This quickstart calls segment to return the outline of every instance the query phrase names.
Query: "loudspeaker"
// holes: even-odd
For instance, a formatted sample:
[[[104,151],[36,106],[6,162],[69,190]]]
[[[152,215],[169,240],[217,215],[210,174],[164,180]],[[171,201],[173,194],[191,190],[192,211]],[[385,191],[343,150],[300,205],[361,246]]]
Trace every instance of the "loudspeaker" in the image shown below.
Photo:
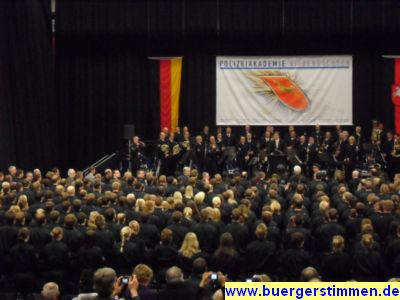
[[[133,124],[125,124],[124,126],[124,130],[123,135],[124,139],[128,139],[128,140],[134,137],[135,135],[135,125]]]

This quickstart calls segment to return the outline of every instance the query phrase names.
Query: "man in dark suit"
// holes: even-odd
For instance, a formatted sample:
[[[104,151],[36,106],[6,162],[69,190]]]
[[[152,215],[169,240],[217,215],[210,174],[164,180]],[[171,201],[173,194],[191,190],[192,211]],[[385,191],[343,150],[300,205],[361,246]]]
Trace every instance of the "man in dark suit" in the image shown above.
[[[50,231],[47,227],[45,227],[46,216],[44,212],[44,211],[39,209],[36,213],[35,216],[36,226],[31,226],[30,231],[30,241],[31,243],[39,253],[40,254],[42,253],[45,246],[51,240]]]
[[[196,136],[195,141],[193,148],[194,154],[194,161],[197,169],[199,173],[202,173],[204,169],[204,167],[206,151],[205,143],[206,143],[201,135],[197,135],[199,136]]]
[[[317,251],[324,252],[329,252],[331,249],[331,244],[333,236],[337,235],[346,236],[346,231],[344,226],[338,223],[338,219],[337,210],[333,208],[328,210],[326,217],[327,222],[319,226],[316,230],[315,234],[315,238],[318,242],[316,245]]]
[[[188,228],[181,223],[183,215],[180,211],[175,211],[172,215],[172,222],[174,223],[167,227],[173,232],[173,240],[175,245],[179,248],[181,246],[186,234],[189,232]]]
[[[64,243],[66,243],[69,249],[72,253],[77,253],[77,252],[83,241],[83,236],[81,232],[75,228],[76,223],[77,221],[75,215],[71,214],[68,214],[64,219]]]
[[[313,136],[317,145],[319,146],[321,144],[324,137],[324,134],[322,130],[321,131],[321,126],[318,124],[316,124],[314,130],[311,134],[311,136]]]
[[[280,135],[278,131],[275,131],[273,137],[274,138],[270,141],[269,148],[269,153],[275,153],[284,154],[286,150],[286,147],[283,140],[280,139]]]
[[[231,219],[232,217],[232,222],[228,225],[225,228],[224,232],[229,232],[232,236],[234,240],[235,247],[239,254],[244,255],[246,252],[246,248],[248,243],[250,239],[250,236],[247,227],[240,223],[241,213],[239,209],[233,209],[232,212]]]
[[[17,240],[18,232],[18,227],[13,226],[14,218],[14,214],[10,211],[6,212],[4,217],[5,219],[5,225],[0,227],[0,274],[6,274],[11,264],[11,260],[9,251],[15,244]]]
[[[231,127],[228,126],[226,129],[226,132],[224,136],[223,141],[225,147],[234,147],[236,144],[235,138],[233,134],[232,135],[232,131]]]
[[[217,227],[211,219],[212,210],[206,208],[201,211],[202,222],[195,226],[194,231],[198,238],[201,250],[209,254],[213,254],[217,247],[220,233]]]
[[[255,231],[256,240],[247,245],[246,250],[246,260],[247,274],[251,276],[255,274],[260,274],[265,273],[270,274],[274,272],[274,257],[276,249],[274,243],[267,240],[267,234],[268,230],[266,224],[260,223],[257,227]]]
[[[304,236],[301,232],[297,232],[293,234],[291,242],[290,249],[284,251],[281,256],[279,264],[280,268],[280,272],[284,280],[289,281],[299,281],[302,270],[307,267],[311,266],[311,257],[309,253],[303,249],[304,245]]]
[[[144,240],[147,247],[151,248],[155,247],[158,243],[160,238],[159,229],[158,231],[157,226],[149,222],[150,216],[150,214],[146,212],[142,212],[140,216],[141,227],[140,228],[139,237]]]

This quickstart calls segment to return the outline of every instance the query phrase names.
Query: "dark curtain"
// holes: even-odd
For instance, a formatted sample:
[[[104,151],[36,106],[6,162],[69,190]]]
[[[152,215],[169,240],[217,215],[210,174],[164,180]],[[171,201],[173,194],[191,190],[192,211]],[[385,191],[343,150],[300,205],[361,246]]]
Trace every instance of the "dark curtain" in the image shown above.
[[[189,125],[193,134],[197,134],[205,123],[215,127],[216,86],[215,77],[215,55],[283,55],[354,54],[354,122],[368,128],[372,119],[384,120],[386,128],[393,128],[393,110],[390,93],[393,76],[393,61],[382,58],[382,54],[400,54],[400,44],[396,43],[400,32],[400,1],[394,0],[137,0],[57,0],[57,33],[55,67],[53,72],[53,59],[50,47],[49,16],[49,0],[2,0],[0,26],[1,42],[0,102],[7,112],[0,117],[0,134],[8,142],[0,146],[2,165],[15,162],[25,167],[36,165],[48,166],[55,162],[65,168],[71,166],[82,168],[106,154],[125,148],[123,137],[123,124],[135,123],[137,134],[146,140],[156,140],[159,129],[159,94],[153,83],[157,80],[157,71],[148,56],[183,56],[180,126]]]
[[[1,139],[0,154],[0,168],[4,169],[12,163],[25,168],[31,168],[38,167],[49,168],[58,164],[58,145],[57,140],[58,136],[56,115],[57,109],[54,92],[54,78],[53,59],[51,50],[50,33],[49,5],[42,1],[36,0],[0,1],[0,105],[1,109],[0,126]]]
[[[215,64],[215,56],[201,55],[186,55],[183,61],[182,82],[182,86],[180,108],[180,126],[189,126],[192,135],[199,133],[203,126],[207,124],[213,126],[215,125],[216,109],[216,87]],[[196,77],[192,75],[196,73]]]
[[[136,133],[144,139],[154,138],[158,130],[158,121],[159,112],[158,103],[150,100],[157,99],[156,94],[151,97],[150,78],[151,63],[146,56],[135,55],[125,49],[109,49],[94,42],[80,44],[81,48],[78,54],[67,46],[68,40],[58,40],[58,55],[63,57],[57,62],[57,94],[59,109],[60,132],[63,139],[60,144],[64,167],[73,166],[83,168],[105,155],[124,149],[123,124],[135,124]],[[112,40],[106,40],[106,44],[115,45]]]

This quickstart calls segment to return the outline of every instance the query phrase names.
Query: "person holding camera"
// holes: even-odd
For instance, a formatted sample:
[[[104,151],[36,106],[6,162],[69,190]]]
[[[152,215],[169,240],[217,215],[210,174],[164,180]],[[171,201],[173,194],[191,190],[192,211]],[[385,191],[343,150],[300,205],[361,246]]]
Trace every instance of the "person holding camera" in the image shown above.
[[[97,291],[97,296],[92,300],[113,300],[118,299],[118,297],[123,291],[125,287],[129,290],[133,300],[140,300],[138,293],[138,288],[139,284],[136,275],[134,275],[128,278],[128,281],[125,285],[123,282],[123,276],[117,278],[116,272],[111,268],[106,268],[97,269],[94,275],[93,280],[93,286],[96,293]]]

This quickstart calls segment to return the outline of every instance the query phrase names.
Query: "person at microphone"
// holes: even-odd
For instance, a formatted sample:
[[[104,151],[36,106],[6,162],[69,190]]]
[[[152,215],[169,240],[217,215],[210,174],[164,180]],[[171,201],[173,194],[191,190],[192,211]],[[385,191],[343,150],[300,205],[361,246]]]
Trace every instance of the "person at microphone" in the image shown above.
[[[146,145],[142,142],[138,136],[134,136],[132,140],[132,143],[130,147],[130,151],[132,167],[132,173],[135,174],[141,167],[141,166],[146,164],[145,151]]]
[[[272,139],[270,142],[269,153],[274,155],[279,154],[284,154],[285,152],[286,147],[283,140],[280,139],[280,133],[277,131],[275,131]]]

